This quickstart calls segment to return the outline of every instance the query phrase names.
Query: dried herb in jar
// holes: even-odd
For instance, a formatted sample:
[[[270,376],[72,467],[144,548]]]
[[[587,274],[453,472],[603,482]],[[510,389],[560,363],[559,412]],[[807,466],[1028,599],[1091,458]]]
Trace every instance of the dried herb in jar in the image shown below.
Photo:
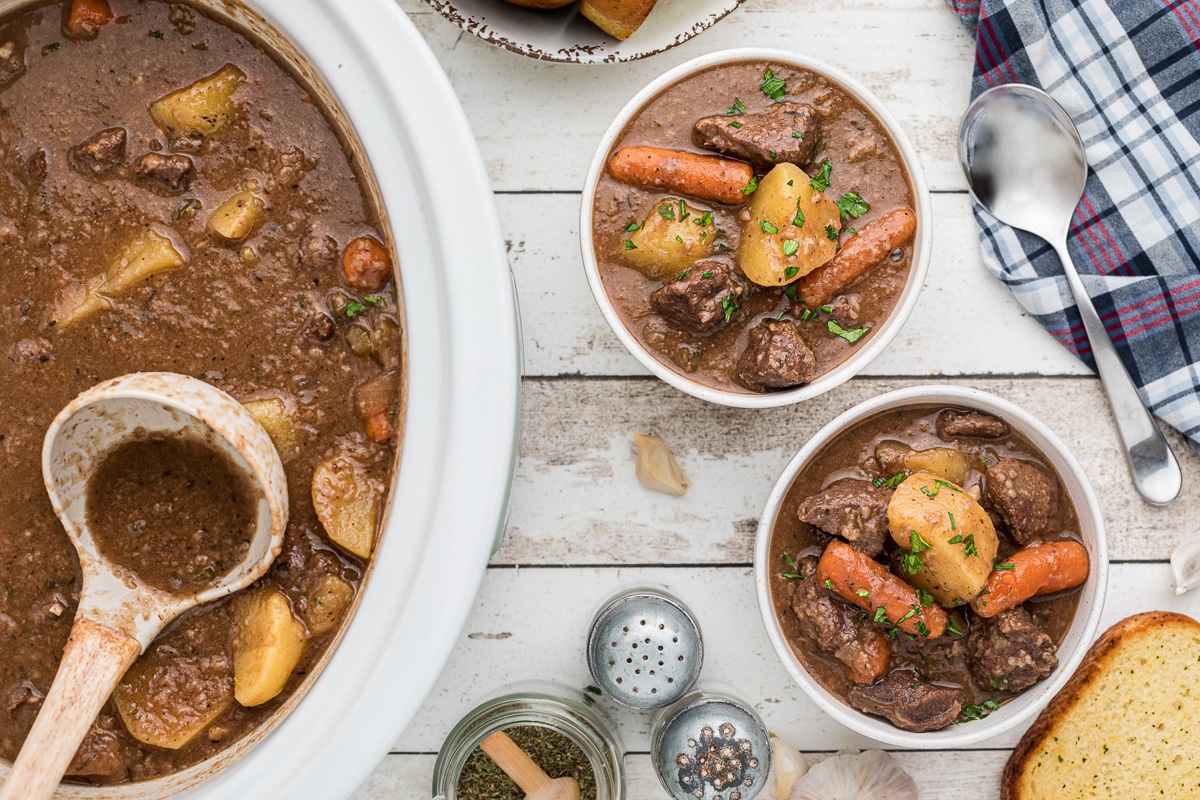
[[[508,728],[504,731],[551,778],[572,777],[579,783],[581,800],[596,800],[597,794],[595,774],[590,762],[581,749],[565,735],[546,727],[528,725]],[[459,776],[456,790],[457,800],[523,800],[525,794],[500,768],[487,754],[477,747],[468,758]]]

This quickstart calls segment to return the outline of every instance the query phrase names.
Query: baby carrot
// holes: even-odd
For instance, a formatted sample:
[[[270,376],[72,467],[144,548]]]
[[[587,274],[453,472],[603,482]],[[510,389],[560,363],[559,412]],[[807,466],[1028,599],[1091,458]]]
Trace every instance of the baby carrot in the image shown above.
[[[922,593],[869,557],[841,541],[833,540],[826,548],[818,564],[816,575],[818,581],[840,597],[873,614],[877,622],[886,621],[908,633],[932,639],[941,636],[948,622],[947,614],[929,598],[923,604]]]
[[[1033,596],[1053,593],[1078,586],[1086,580],[1091,565],[1087,551],[1079,542],[1069,540],[1028,546],[1016,552],[1005,562],[997,565],[990,575],[983,593],[973,601],[973,608],[980,617],[992,617],[1016,607]]]
[[[742,191],[755,178],[751,165],[714,156],[642,146],[625,147],[610,158],[609,165],[610,172],[617,180],[647,187],[655,187],[707,200],[736,205],[746,201],[749,195]]]
[[[913,235],[916,225],[916,217],[907,209],[897,209],[869,223],[857,231],[831,260],[801,278],[797,284],[799,295],[811,309],[821,306],[884,259]]]

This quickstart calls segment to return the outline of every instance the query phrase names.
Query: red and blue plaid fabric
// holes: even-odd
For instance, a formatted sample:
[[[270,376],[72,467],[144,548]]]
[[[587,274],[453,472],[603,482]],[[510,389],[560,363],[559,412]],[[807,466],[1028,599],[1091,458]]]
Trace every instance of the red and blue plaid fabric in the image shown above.
[[[1069,112],[1083,139],[1090,168],[1085,193],[1071,224],[1068,246],[1089,293],[1123,361],[1152,411],[1187,436],[1193,447],[1200,450],[1200,1],[1182,0],[946,0],[977,40],[972,96],[999,84],[1019,82],[1037,85],[1049,93]],[[985,266],[1011,289],[1021,304],[1058,340],[1094,369],[1090,348],[1057,256],[1043,240],[1002,224],[976,206]]]

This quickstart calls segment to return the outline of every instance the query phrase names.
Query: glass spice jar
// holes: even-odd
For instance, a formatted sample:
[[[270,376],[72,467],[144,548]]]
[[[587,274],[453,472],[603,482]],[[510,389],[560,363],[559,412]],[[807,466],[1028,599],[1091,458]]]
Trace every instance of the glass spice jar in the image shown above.
[[[455,725],[444,741],[434,766],[433,785],[434,800],[473,800],[468,797],[458,797],[457,789],[464,767],[483,739],[498,731],[529,726],[547,728],[564,736],[577,746],[587,758],[595,777],[596,800],[624,800],[626,783],[622,748],[611,724],[596,705],[593,696],[549,682],[527,682],[508,687],[499,694],[477,706]]]

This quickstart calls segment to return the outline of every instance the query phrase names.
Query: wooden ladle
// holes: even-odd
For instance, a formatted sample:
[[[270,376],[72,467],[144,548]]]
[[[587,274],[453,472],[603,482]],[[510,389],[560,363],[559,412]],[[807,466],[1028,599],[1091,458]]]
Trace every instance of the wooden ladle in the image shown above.
[[[481,749],[526,793],[526,800],[580,800],[580,787],[576,780],[570,777],[551,779],[504,731],[498,731],[485,738],[480,744]]]
[[[236,592],[259,578],[279,553],[288,517],[287,483],[280,458],[265,430],[242,405],[224,392],[192,377],[168,373],[137,373],[116,378],[89,389],[67,405],[50,426],[43,445],[43,475],[52,505],[77,551],[82,570],[82,589],[75,620],[57,674],[0,794],[0,800],[45,800],[54,792],[79,745],[122,676],[165,625],[190,608]],[[144,584],[130,570],[107,560],[98,552],[87,523],[88,481],[105,457],[117,445],[148,433],[206,440],[225,454],[230,464],[243,472],[256,493],[256,528],[243,561],[203,591],[176,595]]]

